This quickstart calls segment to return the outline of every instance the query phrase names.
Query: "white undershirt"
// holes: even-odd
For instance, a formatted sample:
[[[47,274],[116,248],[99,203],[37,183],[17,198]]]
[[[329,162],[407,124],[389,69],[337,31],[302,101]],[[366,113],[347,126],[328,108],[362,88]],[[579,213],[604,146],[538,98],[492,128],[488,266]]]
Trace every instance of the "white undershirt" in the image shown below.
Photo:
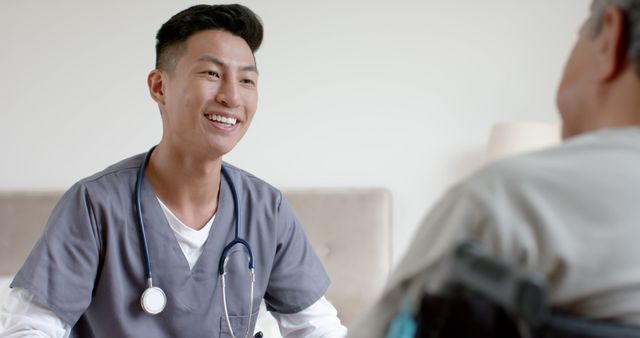
[[[176,238],[191,270],[203,251],[205,243],[211,230],[213,222],[215,218],[215,213],[211,218],[200,230],[196,230],[187,226],[179,220],[167,206],[158,198],[158,201],[167,219],[169,225],[173,231]]]
[[[0,305],[0,338],[37,337],[54,337],[65,338],[70,336],[71,327],[60,319],[57,315],[35,299],[31,293],[21,288],[12,288],[5,303]],[[286,338],[301,337],[344,338],[347,333],[347,328],[340,323],[335,307],[323,296],[313,304],[300,312],[289,314],[272,313],[273,317],[277,320],[282,336]],[[195,230],[187,226],[176,217],[163,202],[158,199],[160,205],[187,261],[191,270],[201,254],[212,227],[215,217],[215,213],[201,230]]]

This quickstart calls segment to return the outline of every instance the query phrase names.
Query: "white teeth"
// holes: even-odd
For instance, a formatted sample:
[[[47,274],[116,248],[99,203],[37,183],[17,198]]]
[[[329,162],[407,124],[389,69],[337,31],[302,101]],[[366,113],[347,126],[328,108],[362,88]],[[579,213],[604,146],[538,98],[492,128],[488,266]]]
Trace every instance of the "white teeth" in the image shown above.
[[[213,114],[209,114],[211,115],[207,115],[207,118],[212,121],[215,121],[231,125],[232,126],[236,124],[237,120],[236,118],[227,117],[219,115]]]

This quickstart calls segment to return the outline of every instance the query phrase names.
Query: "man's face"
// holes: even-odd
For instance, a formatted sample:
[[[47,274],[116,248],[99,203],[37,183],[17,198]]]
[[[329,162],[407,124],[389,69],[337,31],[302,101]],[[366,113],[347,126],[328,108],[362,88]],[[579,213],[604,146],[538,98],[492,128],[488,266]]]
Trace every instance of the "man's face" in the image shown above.
[[[587,21],[580,29],[577,41],[565,66],[563,76],[558,89],[556,98],[557,104],[562,120],[562,136],[565,138],[579,134],[587,130],[593,117],[593,105],[592,100],[596,94],[596,88],[594,80],[594,71],[596,66],[595,41],[591,36],[589,22]]]
[[[202,152],[203,156],[217,158],[227,153],[234,147],[247,131],[256,110],[258,96],[257,91],[258,75],[253,55],[247,43],[241,38],[223,30],[207,30],[196,33],[187,39],[184,52],[179,58],[172,72],[163,74],[163,91],[164,101],[161,105],[163,120],[163,142],[168,142],[170,146],[194,152]]]

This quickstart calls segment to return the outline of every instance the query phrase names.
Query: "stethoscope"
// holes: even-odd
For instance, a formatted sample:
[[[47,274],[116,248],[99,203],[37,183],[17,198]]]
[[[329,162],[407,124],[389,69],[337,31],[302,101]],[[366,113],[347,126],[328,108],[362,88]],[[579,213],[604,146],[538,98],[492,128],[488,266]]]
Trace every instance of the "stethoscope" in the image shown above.
[[[153,285],[151,261],[148,248],[141,204],[141,188],[144,177],[144,173],[151,155],[155,148],[155,145],[146,154],[138,171],[135,189],[135,203],[140,235],[142,242],[145,267],[146,288],[141,297],[141,305],[144,311],[149,314],[154,315],[162,312],[166,305],[167,301],[166,295],[162,289]],[[230,251],[234,246],[239,244],[245,248],[248,258],[248,262],[250,285],[250,292],[249,313],[248,322],[244,337],[248,337],[252,318],[255,275],[253,256],[249,243],[239,236],[239,205],[238,198],[234,183],[223,165],[220,170],[230,187],[233,198],[234,205],[235,227],[235,237],[223,250],[219,262],[218,269],[221,285],[223,303],[226,321],[232,337],[235,337],[229,318],[226,296],[226,285],[225,281],[226,269],[226,265],[230,257]]]

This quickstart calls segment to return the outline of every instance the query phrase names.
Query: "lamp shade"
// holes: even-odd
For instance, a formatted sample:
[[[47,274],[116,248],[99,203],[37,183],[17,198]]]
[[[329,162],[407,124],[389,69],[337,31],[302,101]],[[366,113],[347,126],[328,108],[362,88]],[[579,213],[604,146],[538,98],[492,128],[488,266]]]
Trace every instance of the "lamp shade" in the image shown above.
[[[558,144],[561,139],[559,126],[554,124],[538,122],[510,122],[506,123],[500,123],[493,126],[491,130],[487,150],[487,159],[492,160],[503,156],[516,154]]]

